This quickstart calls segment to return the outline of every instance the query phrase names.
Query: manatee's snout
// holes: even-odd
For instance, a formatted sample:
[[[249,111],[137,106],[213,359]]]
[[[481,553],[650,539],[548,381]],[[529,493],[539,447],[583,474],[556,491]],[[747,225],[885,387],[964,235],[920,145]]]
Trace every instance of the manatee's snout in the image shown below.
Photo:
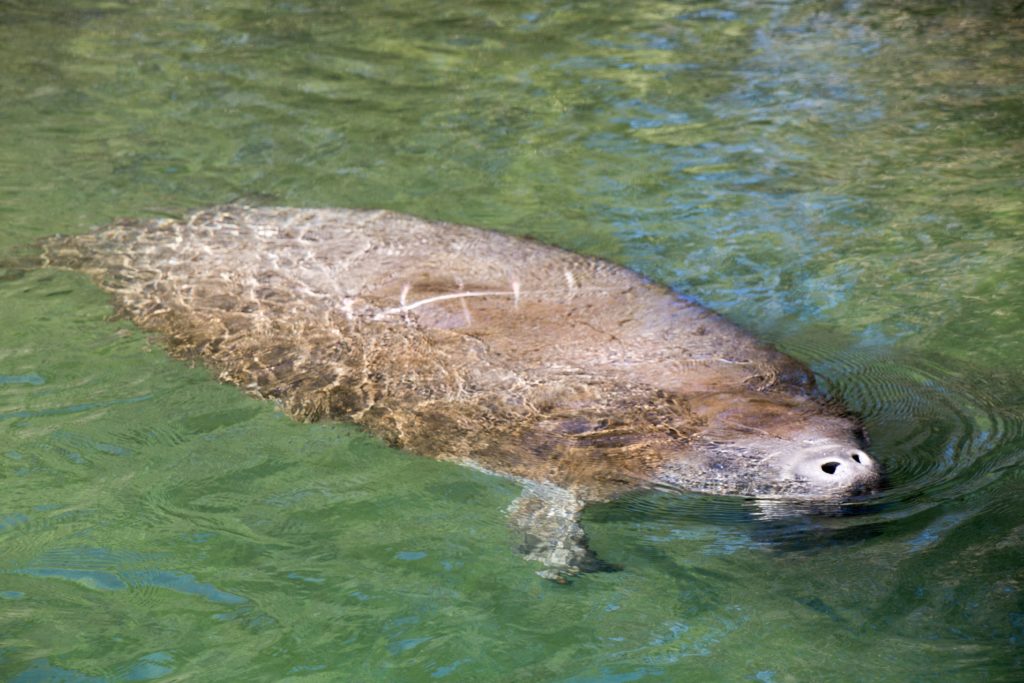
[[[688,456],[664,461],[656,473],[656,486],[674,489],[746,496],[767,500],[820,501],[836,502],[880,490],[883,486],[883,471],[878,462],[859,447],[859,440],[841,435],[836,437],[788,438],[757,436],[752,438],[698,442]]]
[[[876,461],[863,450],[843,444],[819,443],[797,449],[788,457],[787,470],[794,478],[807,482],[814,487],[828,490],[859,491],[873,490],[880,486],[882,475],[881,469]]]

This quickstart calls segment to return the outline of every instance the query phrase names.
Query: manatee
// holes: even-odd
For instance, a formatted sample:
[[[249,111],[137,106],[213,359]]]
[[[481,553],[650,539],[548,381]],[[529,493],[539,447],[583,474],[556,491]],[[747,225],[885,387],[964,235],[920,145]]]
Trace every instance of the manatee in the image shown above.
[[[394,446],[427,457],[468,465],[521,482],[524,491],[508,511],[524,555],[543,564],[540,574],[557,579],[606,567],[588,547],[579,516],[585,505],[638,490],[689,491],[773,501],[837,502],[877,489],[881,468],[866,452],[862,424],[840,404],[823,396],[806,366],[764,344],[714,312],[623,267],[522,238],[385,211],[248,207],[232,205],[199,211],[181,220],[122,221],[78,236],[56,236],[43,243],[43,265],[84,272],[113,296],[116,310],[162,340],[174,357],[204,361],[222,380],[270,401],[299,421],[342,420],[354,422]]]

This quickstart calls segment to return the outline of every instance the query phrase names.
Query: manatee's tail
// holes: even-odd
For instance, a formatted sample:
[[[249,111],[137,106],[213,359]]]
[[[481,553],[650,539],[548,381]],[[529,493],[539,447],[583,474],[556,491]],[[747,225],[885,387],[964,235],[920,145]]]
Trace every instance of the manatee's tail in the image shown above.
[[[39,240],[32,243],[15,247],[13,251],[0,256],[0,281],[7,281],[19,279],[29,272],[41,268],[51,267],[72,270],[85,270],[95,258],[95,237],[91,234],[66,236],[56,235]]]
[[[41,242],[37,242],[27,245],[21,245],[0,257],[0,282],[20,279],[27,273],[44,265],[43,260],[43,247]]]

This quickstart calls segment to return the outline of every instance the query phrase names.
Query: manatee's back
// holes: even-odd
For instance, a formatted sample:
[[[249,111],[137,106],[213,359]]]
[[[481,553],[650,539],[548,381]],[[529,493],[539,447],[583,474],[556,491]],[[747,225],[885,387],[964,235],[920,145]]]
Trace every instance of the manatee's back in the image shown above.
[[[762,346],[717,315],[643,279],[623,267],[491,231],[441,223],[380,211],[227,207],[198,212],[185,219],[119,223],[77,237],[57,238],[47,244],[44,259],[50,265],[84,271],[115,296],[117,307],[143,329],[163,335],[175,354],[201,356],[227,380],[260,395],[278,398],[300,419],[364,411],[374,395],[418,383],[417,396],[459,398],[481,382],[536,386],[549,377],[585,376],[690,393],[727,391],[787,383],[798,389],[809,386],[809,375],[792,360]]]

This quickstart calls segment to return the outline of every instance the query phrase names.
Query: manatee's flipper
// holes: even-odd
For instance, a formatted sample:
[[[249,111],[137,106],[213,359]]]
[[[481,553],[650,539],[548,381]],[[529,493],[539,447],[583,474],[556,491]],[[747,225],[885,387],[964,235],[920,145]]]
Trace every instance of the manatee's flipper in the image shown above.
[[[527,559],[541,562],[546,568],[537,572],[540,576],[563,583],[580,572],[615,571],[618,567],[602,561],[588,548],[586,535],[578,520],[585,503],[569,490],[548,484],[527,483],[521,496],[512,502],[508,509],[510,524],[519,538],[519,549]]]

